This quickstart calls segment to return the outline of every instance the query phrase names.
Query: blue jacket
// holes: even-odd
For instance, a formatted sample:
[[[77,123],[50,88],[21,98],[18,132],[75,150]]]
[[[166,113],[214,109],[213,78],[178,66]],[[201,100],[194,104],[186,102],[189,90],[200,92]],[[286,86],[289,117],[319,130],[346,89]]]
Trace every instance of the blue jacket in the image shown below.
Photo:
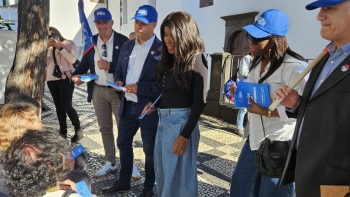
[[[111,61],[110,63],[110,68],[108,72],[113,74],[117,65],[119,57],[120,52],[122,47],[129,39],[125,36],[114,31],[113,53],[112,63]],[[79,74],[86,74],[89,69],[91,74],[95,74],[95,64],[94,59],[95,51],[93,47],[82,59],[75,71],[73,72],[72,76]],[[94,80],[87,83],[88,98],[87,99],[88,102],[91,102],[93,89],[94,81]],[[98,34],[97,34],[93,36],[96,44],[97,42]]]
[[[161,42],[156,36],[147,56],[143,66],[139,81],[137,83],[137,94],[138,98],[137,111],[138,115],[141,115],[141,113],[148,102],[153,101],[161,94],[161,87],[157,83],[157,76],[156,72],[158,63],[161,57]],[[135,44],[134,39],[124,44],[121,50],[119,59],[114,75],[114,81],[123,81],[125,85],[128,63],[129,65],[129,58],[131,54]],[[146,116],[139,121],[140,126],[148,128],[156,127],[158,123],[158,115],[156,111],[151,114]],[[125,93],[121,93],[121,102],[120,107],[119,116],[122,116],[123,114],[124,105],[126,101],[124,94]],[[150,86],[149,83],[154,81],[155,85]]]

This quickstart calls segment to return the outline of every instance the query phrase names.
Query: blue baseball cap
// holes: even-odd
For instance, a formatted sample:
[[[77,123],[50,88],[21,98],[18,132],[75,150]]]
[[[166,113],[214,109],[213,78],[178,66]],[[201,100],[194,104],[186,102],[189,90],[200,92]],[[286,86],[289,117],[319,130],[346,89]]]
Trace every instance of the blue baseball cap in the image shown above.
[[[262,38],[270,36],[270,35],[285,36],[288,30],[289,26],[289,22],[287,17],[281,10],[275,9],[271,9],[264,11],[253,24],[243,27],[250,35],[256,38]]]
[[[139,20],[147,24],[149,24],[153,22],[157,22],[158,14],[156,10],[153,6],[147,5],[142,5],[144,6],[140,6],[136,12],[134,17],[131,19]]]
[[[311,3],[307,5],[306,4],[306,8],[307,10],[311,10],[321,7],[327,7],[335,5],[346,1],[347,0],[318,0],[316,1]]]
[[[102,20],[103,21],[110,21],[112,18],[112,16],[109,10],[105,8],[100,8],[94,11],[94,22]]]

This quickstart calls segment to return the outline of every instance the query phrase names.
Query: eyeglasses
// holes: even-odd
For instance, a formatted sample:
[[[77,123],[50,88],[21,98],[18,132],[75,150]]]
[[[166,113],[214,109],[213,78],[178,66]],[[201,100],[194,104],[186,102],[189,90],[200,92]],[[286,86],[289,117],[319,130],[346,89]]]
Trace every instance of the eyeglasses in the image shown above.
[[[105,50],[103,51],[102,51],[102,55],[103,57],[107,57],[107,54],[106,47],[107,49],[106,44],[103,44],[102,46],[102,50]]]
[[[50,39],[52,36],[53,35],[48,35],[48,39]]]
[[[247,39],[252,41],[253,44],[256,45],[265,40],[271,39],[270,38],[270,36],[262,38],[256,38],[247,33]]]

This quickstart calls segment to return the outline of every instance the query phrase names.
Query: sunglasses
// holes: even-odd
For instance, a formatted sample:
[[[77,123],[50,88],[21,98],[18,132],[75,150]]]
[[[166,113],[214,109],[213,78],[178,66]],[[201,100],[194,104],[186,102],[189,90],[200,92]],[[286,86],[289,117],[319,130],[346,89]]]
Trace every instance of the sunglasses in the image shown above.
[[[52,36],[53,35],[48,35],[48,39],[50,39]]]
[[[255,45],[257,45],[261,42],[265,40],[271,39],[270,38],[270,36],[262,38],[256,38],[247,33],[247,39],[253,41],[251,42]]]
[[[101,48],[102,48],[103,52],[102,50],[102,55],[103,57],[107,57],[107,54],[106,47],[107,49],[106,44],[103,44]]]

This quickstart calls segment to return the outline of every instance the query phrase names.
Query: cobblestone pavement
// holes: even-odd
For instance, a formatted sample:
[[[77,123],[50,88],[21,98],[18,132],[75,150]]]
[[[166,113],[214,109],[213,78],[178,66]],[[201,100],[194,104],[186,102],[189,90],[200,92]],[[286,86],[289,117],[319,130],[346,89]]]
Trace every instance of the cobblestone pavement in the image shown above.
[[[199,186],[199,192],[198,196],[222,197],[229,196],[230,181],[233,170],[242,146],[242,139],[233,133],[234,126],[211,117],[202,115],[199,122],[201,135],[197,163],[197,167]],[[94,111],[92,104],[86,102],[87,95],[86,90],[86,86],[84,85],[75,88],[73,99],[73,104],[79,115],[84,133],[84,138],[80,141],[86,149],[87,163],[87,172],[92,180],[92,193],[102,197],[100,190],[104,187],[112,185],[114,181],[118,176],[118,172],[110,174],[105,177],[97,179],[92,179],[93,175],[104,163],[104,150],[102,145],[102,141]],[[134,138],[134,162],[143,177],[137,181],[132,181],[132,186],[130,191],[113,195],[127,197],[140,195],[143,187],[144,175],[144,165],[145,157],[142,148],[142,143],[139,131]],[[45,88],[44,104],[49,108],[42,113],[42,120],[46,129],[58,131],[59,127],[52,98],[49,89]],[[73,127],[68,118],[68,136],[71,137],[74,133]],[[117,149],[117,164],[119,167],[119,153]],[[114,124],[115,137],[117,137],[117,128]],[[156,195],[156,188],[154,190]]]

